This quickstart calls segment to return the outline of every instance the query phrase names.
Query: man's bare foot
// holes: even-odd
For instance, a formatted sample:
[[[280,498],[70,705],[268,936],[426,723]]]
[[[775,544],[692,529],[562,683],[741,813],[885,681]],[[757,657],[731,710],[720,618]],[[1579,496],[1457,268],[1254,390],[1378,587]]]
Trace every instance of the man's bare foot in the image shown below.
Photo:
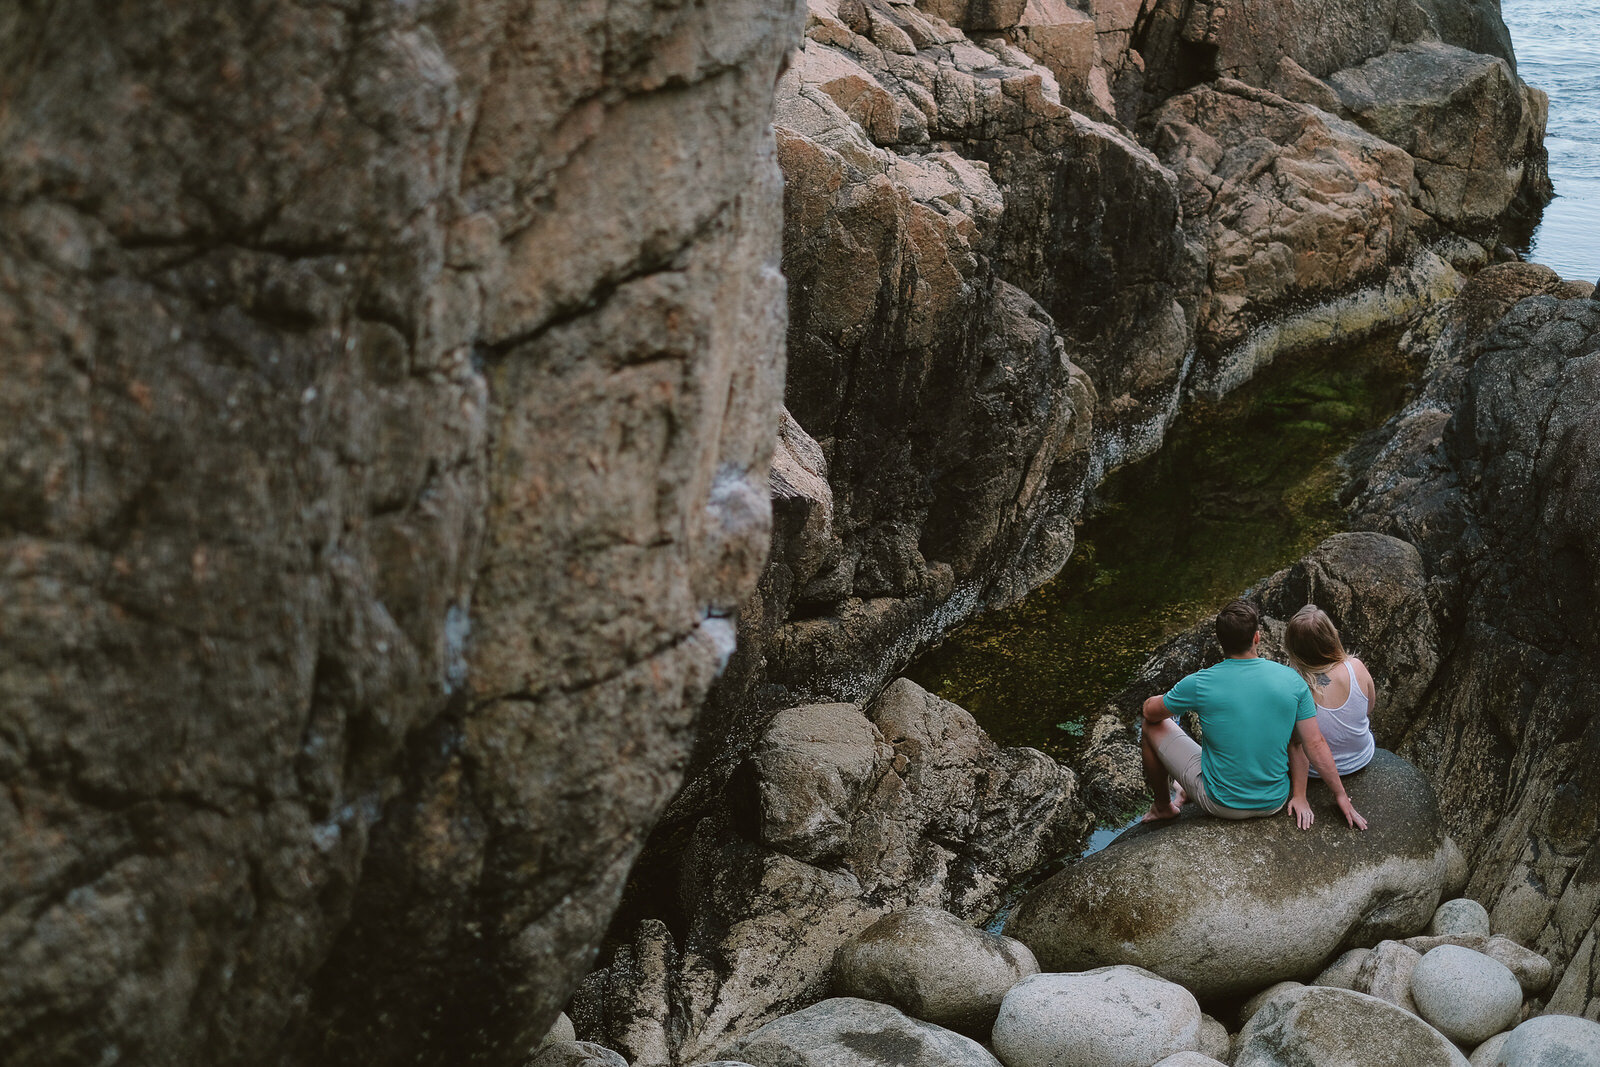
[[[1141,818],[1140,822],[1147,822],[1162,821],[1177,817],[1180,813],[1179,806],[1175,804],[1161,805],[1157,803],[1153,803],[1149,811]]]
[[[1180,808],[1188,802],[1188,798],[1184,787],[1181,785],[1176,785],[1172,802],[1174,807]]]

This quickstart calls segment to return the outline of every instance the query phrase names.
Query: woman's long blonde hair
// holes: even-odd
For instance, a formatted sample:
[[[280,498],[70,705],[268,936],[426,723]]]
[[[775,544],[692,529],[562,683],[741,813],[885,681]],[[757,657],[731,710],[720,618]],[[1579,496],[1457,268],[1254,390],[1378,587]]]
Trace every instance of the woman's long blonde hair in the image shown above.
[[[1337,629],[1326,612],[1313,604],[1307,604],[1290,619],[1285,630],[1285,646],[1291,666],[1311,684],[1317,674],[1325,672],[1345,660],[1347,656]]]

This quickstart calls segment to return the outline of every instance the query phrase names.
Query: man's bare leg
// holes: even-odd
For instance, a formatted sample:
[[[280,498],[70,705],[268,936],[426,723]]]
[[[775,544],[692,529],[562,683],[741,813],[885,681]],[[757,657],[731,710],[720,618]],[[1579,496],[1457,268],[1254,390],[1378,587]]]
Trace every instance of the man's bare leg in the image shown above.
[[[1141,733],[1141,754],[1145,781],[1154,799],[1150,809],[1142,818],[1142,822],[1160,821],[1176,817],[1180,812],[1181,800],[1174,802],[1172,794],[1173,781],[1165,765],[1161,762],[1157,750],[1161,742],[1173,731],[1179,729],[1175,722],[1168,719],[1154,723],[1145,721]]]

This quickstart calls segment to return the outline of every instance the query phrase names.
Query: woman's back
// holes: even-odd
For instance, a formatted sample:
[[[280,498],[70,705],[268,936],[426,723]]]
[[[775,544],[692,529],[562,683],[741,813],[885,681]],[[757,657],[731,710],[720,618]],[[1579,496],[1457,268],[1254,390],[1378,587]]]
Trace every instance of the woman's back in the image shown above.
[[[1375,742],[1370,727],[1370,712],[1375,694],[1370,674],[1358,658],[1347,656],[1342,663],[1315,674],[1311,679],[1311,688],[1317,707],[1317,723],[1333,754],[1337,771],[1342,776],[1366,766],[1375,751]]]

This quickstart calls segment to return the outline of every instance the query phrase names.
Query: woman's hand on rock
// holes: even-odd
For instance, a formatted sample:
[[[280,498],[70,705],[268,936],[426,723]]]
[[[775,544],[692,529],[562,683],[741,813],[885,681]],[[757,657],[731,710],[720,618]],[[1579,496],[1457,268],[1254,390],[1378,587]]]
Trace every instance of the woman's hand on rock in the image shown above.
[[[1361,830],[1367,829],[1367,822],[1354,807],[1352,802],[1348,795],[1337,797],[1338,806],[1345,816],[1348,824],[1352,827]]]

